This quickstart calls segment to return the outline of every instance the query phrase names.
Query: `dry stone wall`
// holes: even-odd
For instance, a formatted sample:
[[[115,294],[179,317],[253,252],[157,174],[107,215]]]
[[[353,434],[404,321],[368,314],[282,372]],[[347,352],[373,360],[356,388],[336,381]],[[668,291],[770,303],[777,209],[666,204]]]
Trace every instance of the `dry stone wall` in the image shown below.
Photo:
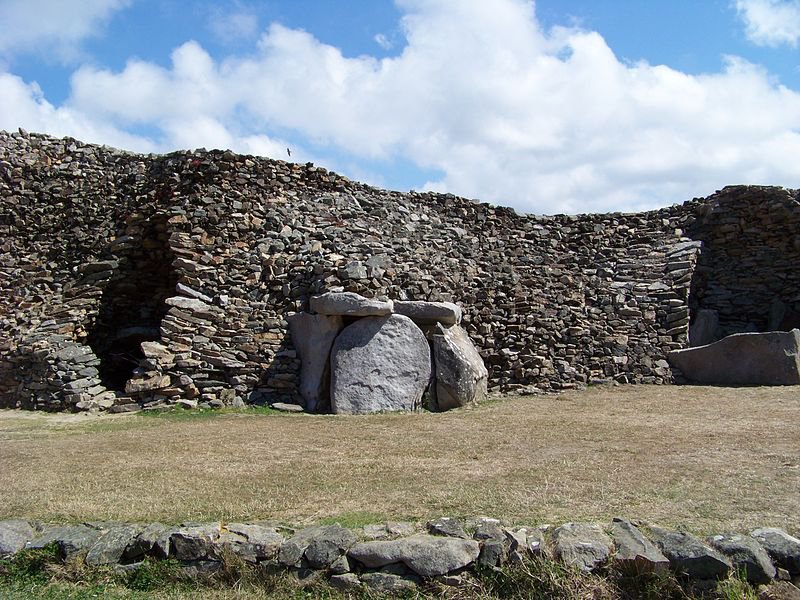
[[[705,252],[725,245],[717,224],[746,209],[746,228],[799,219],[795,193],[767,188],[727,188],[711,199],[638,214],[529,216],[450,195],[388,192],[357,183],[318,167],[206,150],[146,156],[23,132],[0,134],[0,405],[54,410],[104,408],[121,411],[174,403],[209,406],[245,402],[297,402],[300,363],[288,331],[287,316],[308,308],[309,297],[336,288],[374,298],[459,302],[464,311],[462,324],[487,363],[490,390],[559,390],[599,380],[667,384],[674,377],[664,358],[668,351],[685,347],[692,306],[712,306],[722,287],[736,285],[734,296],[761,283],[716,271],[734,267],[730,250],[705,258]],[[797,277],[781,265],[797,256],[797,246],[787,224],[779,262],[761,251],[775,241],[773,234],[741,236],[754,273],[762,266],[781,276],[784,303],[798,294]],[[704,274],[698,280],[695,268],[699,254]],[[768,222],[752,217],[776,211]],[[697,303],[689,298],[693,284]]]

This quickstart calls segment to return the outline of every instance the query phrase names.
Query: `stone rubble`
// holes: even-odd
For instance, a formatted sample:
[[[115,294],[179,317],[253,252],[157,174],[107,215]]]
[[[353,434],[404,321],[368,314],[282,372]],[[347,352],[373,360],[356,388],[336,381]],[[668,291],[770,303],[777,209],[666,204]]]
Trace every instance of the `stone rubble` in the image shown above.
[[[800,247],[800,211],[795,190],[753,186],[728,187],[708,198],[644,213],[532,216],[446,194],[386,191],[363,185],[318,167],[204,149],[160,155],[142,155],[25,132],[0,132],[0,406],[32,409],[132,411],[186,403],[203,407],[281,402],[300,405],[300,359],[289,334],[289,316],[309,309],[311,298],[330,291],[359,294],[380,305],[389,299],[462,304],[461,324],[487,366],[489,391],[563,390],[595,382],[670,383],[677,377],[665,360],[667,353],[688,346],[688,329],[699,310],[716,311],[719,335],[790,328],[800,314],[800,272],[795,268]],[[140,344],[157,343],[165,350],[148,357]]]
[[[557,527],[509,528],[494,519],[483,518],[467,523],[447,517],[428,522],[425,533],[412,523],[383,523],[352,530],[334,524],[306,528],[298,531],[268,523],[188,523],[184,525],[101,523],[60,526],[35,523],[17,519],[0,521],[0,540],[14,540],[4,545],[2,557],[10,557],[25,548],[41,548],[54,542],[64,559],[83,560],[90,565],[117,565],[128,570],[136,569],[145,558],[178,560],[187,575],[201,577],[220,570],[225,551],[232,551],[244,561],[288,570],[304,580],[327,578],[332,586],[343,591],[365,588],[393,593],[411,591],[428,579],[456,586],[469,581],[469,573],[536,556],[551,556],[587,573],[607,568],[611,562],[632,576],[669,569],[676,575],[702,581],[724,578],[734,569],[742,569],[753,585],[781,583],[785,589],[795,589],[789,578],[799,584],[800,547],[794,544],[795,538],[780,529],[759,529],[748,535],[731,533],[708,537],[709,546],[690,534],[656,528],[641,528],[624,519],[615,519],[611,524],[569,523]],[[773,559],[791,568],[783,577],[773,564]]]

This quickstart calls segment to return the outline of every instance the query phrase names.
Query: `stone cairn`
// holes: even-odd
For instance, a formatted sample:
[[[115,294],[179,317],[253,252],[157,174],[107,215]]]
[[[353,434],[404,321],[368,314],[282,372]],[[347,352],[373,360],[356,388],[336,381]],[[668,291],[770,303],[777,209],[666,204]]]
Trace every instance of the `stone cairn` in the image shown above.
[[[767,585],[777,592],[800,594],[794,586],[800,582],[800,540],[778,528],[756,528],[748,534],[730,533],[701,537],[617,518],[609,524],[567,523],[557,527],[507,527],[496,519],[482,518],[466,522],[443,516],[424,525],[406,522],[387,522],[352,530],[336,525],[316,526],[298,530],[269,523],[196,523],[181,525],[113,523],[65,525],[49,525],[18,519],[0,521],[0,558],[10,557],[22,550],[56,544],[63,559],[82,560],[88,565],[113,567],[131,572],[146,560],[170,559],[178,561],[187,577],[208,577],[221,569],[224,553],[231,552],[247,563],[283,569],[310,583],[326,579],[333,587],[346,591],[364,590],[393,593],[413,592],[419,585],[432,582],[448,586],[469,586],[478,569],[490,569],[536,557],[556,559],[587,573],[611,566],[631,575],[672,572],[677,576],[701,582],[722,579],[737,572],[754,585]]]
[[[339,288],[369,298],[391,298],[398,301],[459,302],[463,310],[460,324],[484,360],[489,391],[525,393],[571,389],[595,382],[671,384],[676,374],[665,359],[670,352],[688,347],[690,328],[710,336],[793,327],[800,312],[800,272],[795,268],[800,252],[800,208],[796,191],[753,186],[728,187],[708,198],[643,213],[536,216],[445,194],[379,190],[315,166],[202,149],[161,155],[143,155],[20,131],[0,133],[0,406],[47,410],[137,410],[177,405],[207,407],[280,402],[306,404],[300,393],[301,360],[289,334],[288,316],[310,307],[310,298]]]
[[[462,311],[456,304],[444,302],[374,300],[349,292],[330,292],[310,299],[310,309],[314,314],[302,312],[289,317],[290,334],[301,359],[300,392],[306,411],[345,414],[363,414],[381,411],[414,410],[420,407],[423,396],[427,390],[427,408],[436,411],[446,410],[482,400],[486,396],[488,373],[480,355],[461,326]]]

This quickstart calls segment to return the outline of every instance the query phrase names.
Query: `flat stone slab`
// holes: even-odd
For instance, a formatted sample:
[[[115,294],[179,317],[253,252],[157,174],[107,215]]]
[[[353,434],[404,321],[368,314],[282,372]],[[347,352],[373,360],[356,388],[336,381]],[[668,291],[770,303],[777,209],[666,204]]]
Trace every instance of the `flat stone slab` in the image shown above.
[[[52,543],[56,543],[62,556],[68,559],[77,554],[88,550],[98,539],[102,535],[102,531],[94,527],[80,524],[50,527],[46,527],[40,536],[27,543],[26,547],[32,549],[41,549]]]
[[[454,303],[446,302],[410,301],[394,301],[394,312],[408,317],[417,323],[426,324],[441,323],[447,325],[455,325],[461,322],[462,315],[462,311],[460,307]]]
[[[331,411],[338,414],[365,414],[383,411],[410,411],[418,408],[424,391],[429,383],[432,369],[429,345],[422,331],[407,317],[400,315],[392,315],[384,317],[365,317],[346,327],[335,340],[331,355]]]
[[[443,575],[471,564],[477,559],[480,553],[480,544],[473,540],[425,535],[419,535],[396,540],[362,542],[352,547],[348,553],[349,557],[358,561],[369,568],[377,568],[396,563],[402,563],[422,577],[431,577]]]
[[[711,344],[698,347],[672,351],[667,354],[669,364],[679,369],[688,380],[701,384],[732,385],[800,385],[800,330],[794,329],[788,332],[745,333],[731,335]]]
[[[370,316],[384,316],[393,313],[393,301],[382,301],[366,298],[358,294],[350,292],[329,292],[318,296],[311,297],[309,305],[311,311],[323,315],[356,316],[365,317]]]

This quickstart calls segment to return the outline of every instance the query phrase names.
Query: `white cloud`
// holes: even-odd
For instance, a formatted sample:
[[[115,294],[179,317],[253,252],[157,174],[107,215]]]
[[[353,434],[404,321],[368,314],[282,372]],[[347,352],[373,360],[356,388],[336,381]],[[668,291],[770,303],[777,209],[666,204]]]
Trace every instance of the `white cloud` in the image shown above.
[[[577,212],[638,209],[682,201],[732,183],[762,183],[799,186],[796,159],[800,145],[800,94],[776,83],[764,69],[732,56],[721,73],[694,76],[663,66],[621,63],[599,33],[573,28],[541,29],[532,3],[518,0],[400,0],[406,44],[399,55],[379,60],[368,56],[349,58],[305,32],[274,24],[260,37],[255,51],[245,57],[214,58],[195,41],[174,50],[170,67],[132,60],[119,72],[83,67],[72,77],[72,94],[66,105],[55,108],[22,83],[19,117],[44,126],[22,125],[39,130],[67,121],[96,137],[104,126],[116,138],[143,125],[154,133],[149,140],[134,139],[161,149],[181,147],[222,147],[286,159],[284,135],[292,135],[292,160],[314,160],[332,168],[361,157],[371,161],[402,160],[443,175],[426,186],[515,207],[526,212]],[[313,157],[303,146],[327,154]]]
[[[244,40],[251,40],[257,36],[259,25],[258,18],[253,10],[236,2],[232,7],[216,6],[212,9],[208,24],[209,28],[216,38],[225,43],[240,42]]]
[[[79,54],[78,45],[83,39],[96,35],[114,12],[128,6],[132,0],[1,0],[0,5],[0,56],[11,56],[22,53],[35,52],[49,56],[56,55],[61,61],[73,61]]]
[[[389,38],[383,33],[380,33],[375,35],[373,39],[379,46],[385,50],[390,50],[393,46],[393,44]]]
[[[735,6],[740,17],[745,23],[747,37],[752,42],[758,45],[775,47],[785,44],[796,47],[800,38],[800,0],[735,0]]]

